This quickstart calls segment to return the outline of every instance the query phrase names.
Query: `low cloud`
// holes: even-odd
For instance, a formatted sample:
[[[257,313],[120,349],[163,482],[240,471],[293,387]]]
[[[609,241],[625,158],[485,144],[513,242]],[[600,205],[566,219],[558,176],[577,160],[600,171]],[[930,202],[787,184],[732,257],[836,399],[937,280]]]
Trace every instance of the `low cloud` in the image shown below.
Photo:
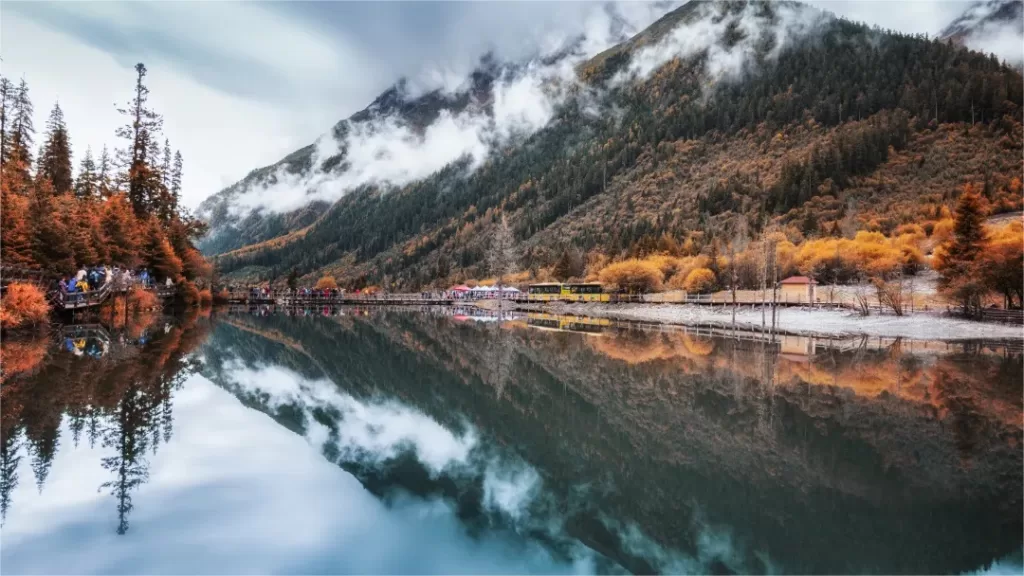
[[[616,5],[591,8],[575,33],[553,30],[541,36],[540,49],[519,66],[506,66],[499,72],[485,101],[472,103],[464,110],[457,112],[445,110],[427,127],[419,128],[396,116],[377,116],[367,121],[349,123],[340,142],[330,133],[320,137],[316,144],[311,171],[293,175],[283,168],[272,177],[244,191],[231,201],[230,210],[236,216],[243,217],[251,211],[288,212],[314,201],[334,202],[349,192],[368,185],[400,187],[426,178],[454,162],[464,160],[470,172],[479,167],[493,150],[544,128],[578,85],[575,70],[578,64],[643,29],[670,7],[664,4],[645,4],[641,6]],[[437,91],[441,96],[456,97],[469,89],[471,69],[428,67],[423,73],[405,82],[403,98],[409,100]],[[344,153],[344,162],[325,170],[323,161],[340,153]]]
[[[790,41],[807,35],[829,19],[828,15],[816,9],[801,5],[780,4],[773,6],[771,15],[765,13],[760,5],[746,4],[741,11],[735,11],[728,5],[707,4],[701,7],[700,17],[677,27],[658,42],[635,53],[629,66],[617,75],[614,81],[620,83],[639,78],[647,78],[655,71],[675,58],[687,58],[706,53],[705,67],[709,83],[740,78],[748,69],[757,54],[770,42],[771,49],[766,57],[773,60]]]
[[[369,121],[349,122],[339,142],[331,133],[318,139],[312,170],[294,175],[282,168],[275,176],[244,191],[230,203],[233,214],[242,218],[251,211],[288,212],[314,201],[335,202],[349,192],[365,186],[400,187],[427,178],[455,161],[464,161],[469,172],[481,166],[494,150],[545,128],[568,98],[579,97],[585,110],[597,112],[591,88],[580,85],[575,72],[579,64],[648,26],[662,12],[651,6],[618,5],[589,11],[578,34],[550,33],[540,45],[544,49],[522,64],[500,67],[489,94],[458,112],[443,110],[430,125],[420,128],[397,116],[373,116]],[[708,5],[694,22],[679,26],[657,43],[640,50],[615,80],[619,83],[648,76],[674,58],[706,54],[707,84],[740,77],[753,64],[755,56],[770,47],[766,57],[773,58],[790,42],[811,32],[830,16],[818,10],[800,5],[775,5],[769,14],[761,6],[747,5],[738,12]],[[470,85],[468,73],[436,68],[404,84],[406,100],[423,95],[425,89],[436,91],[436,97],[464,96]],[[322,162],[343,153],[343,162]]]

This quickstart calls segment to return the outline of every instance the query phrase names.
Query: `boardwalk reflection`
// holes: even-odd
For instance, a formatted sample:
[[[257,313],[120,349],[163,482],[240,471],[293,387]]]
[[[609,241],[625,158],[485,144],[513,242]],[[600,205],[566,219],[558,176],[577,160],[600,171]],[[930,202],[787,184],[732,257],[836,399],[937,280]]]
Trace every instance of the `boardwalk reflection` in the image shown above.
[[[116,501],[118,534],[128,531],[133,491],[148,478],[147,453],[154,452],[173,434],[172,393],[195,367],[187,355],[202,343],[208,331],[208,323],[193,316],[171,321],[152,316],[113,327],[94,325],[68,327],[44,339],[3,343],[4,375],[0,429],[0,514],[5,520],[11,504],[11,493],[23,479],[17,477],[20,459],[29,457],[35,482],[40,493],[45,490],[47,477],[59,444],[68,441],[76,446],[81,442],[113,449],[113,454],[101,460],[111,478],[98,487],[109,492]],[[72,437],[62,437],[63,422]]]

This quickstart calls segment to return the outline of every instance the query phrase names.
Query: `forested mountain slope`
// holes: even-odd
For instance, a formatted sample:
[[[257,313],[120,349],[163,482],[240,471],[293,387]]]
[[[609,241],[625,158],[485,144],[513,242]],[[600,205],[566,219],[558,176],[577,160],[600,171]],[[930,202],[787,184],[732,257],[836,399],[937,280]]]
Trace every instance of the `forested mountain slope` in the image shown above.
[[[844,217],[883,231],[920,219],[920,209],[938,210],[952,203],[962,183],[983,184],[995,210],[1018,207],[1013,179],[1021,174],[1021,75],[994,59],[949,43],[893,33],[834,18],[797,3],[690,3],[672,12],[629,41],[586,60],[563,59],[572,65],[572,75],[540,75],[540,94],[549,95],[550,113],[505,137],[486,140],[484,154],[475,146],[422,178],[407,172],[396,178],[352,178],[360,167],[348,142],[375,143],[370,137],[298,152],[281,162],[288,171],[312,161],[321,167],[303,181],[309,198],[331,198],[299,210],[259,210],[260,217],[237,218],[228,236],[253,245],[217,257],[220,271],[235,277],[280,279],[292,269],[311,276],[329,271],[348,284],[369,283],[408,288],[487,274],[484,257],[493,226],[505,215],[519,245],[519,268],[550,266],[566,246],[616,257],[652,249],[663,237],[680,244],[696,230],[706,238],[729,233],[741,219],[753,235],[769,224],[790,225],[804,235],[834,234]],[[465,97],[435,96],[406,106],[424,112],[421,122],[403,121],[408,133],[427,136],[444,121],[458,122],[477,109],[500,129],[502,94],[480,79],[500,78],[499,88],[542,68],[534,64],[479,75]],[[204,204],[204,215],[242,213],[237,206],[282,190],[253,181],[288,177],[274,166],[250,174],[246,196],[225,192]],[[205,246],[213,254],[238,246],[214,236]],[[380,100],[365,113],[380,119]],[[337,200],[329,193],[351,184]]]

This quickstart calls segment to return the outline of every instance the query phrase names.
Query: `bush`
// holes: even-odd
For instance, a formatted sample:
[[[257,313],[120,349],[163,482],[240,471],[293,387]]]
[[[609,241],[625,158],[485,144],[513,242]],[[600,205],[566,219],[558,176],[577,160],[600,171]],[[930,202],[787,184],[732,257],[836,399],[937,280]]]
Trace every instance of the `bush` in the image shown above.
[[[683,284],[683,288],[688,292],[696,293],[698,294],[708,292],[712,290],[716,282],[716,277],[712,270],[705,268],[696,268],[688,274]]]
[[[324,276],[319,279],[315,285],[315,289],[321,290],[326,289],[338,289],[338,284],[333,276]]]
[[[599,279],[602,283],[630,293],[641,293],[662,290],[663,275],[659,267],[652,263],[635,259],[610,264],[599,272]]]
[[[49,307],[44,292],[38,287],[31,284],[13,283],[8,286],[6,294],[0,302],[0,328],[9,329],[35,325],[47,319],[49,312]]]
[[[208,287],[199,291],[199,301],[200,305],[206,307],[211,305],[213,300],[212,292]]]

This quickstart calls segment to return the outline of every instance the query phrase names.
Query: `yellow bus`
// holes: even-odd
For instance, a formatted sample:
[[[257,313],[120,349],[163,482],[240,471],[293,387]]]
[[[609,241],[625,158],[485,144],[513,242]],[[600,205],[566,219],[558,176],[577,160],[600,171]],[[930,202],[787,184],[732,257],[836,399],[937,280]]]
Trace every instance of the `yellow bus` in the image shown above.
[[[608,302],[610,298],[609,294],[603,292],[602,284],[596,283],[542,283],[529,285],[528,301],[555,301],[578,302]]]
[[[601,334],[607,328],[612,326],[612,322],[607,319],[567,315],[555,315],[544,313],[529,313],[527,317],[527,326],[544,330],[579,332],[593,334]]]

